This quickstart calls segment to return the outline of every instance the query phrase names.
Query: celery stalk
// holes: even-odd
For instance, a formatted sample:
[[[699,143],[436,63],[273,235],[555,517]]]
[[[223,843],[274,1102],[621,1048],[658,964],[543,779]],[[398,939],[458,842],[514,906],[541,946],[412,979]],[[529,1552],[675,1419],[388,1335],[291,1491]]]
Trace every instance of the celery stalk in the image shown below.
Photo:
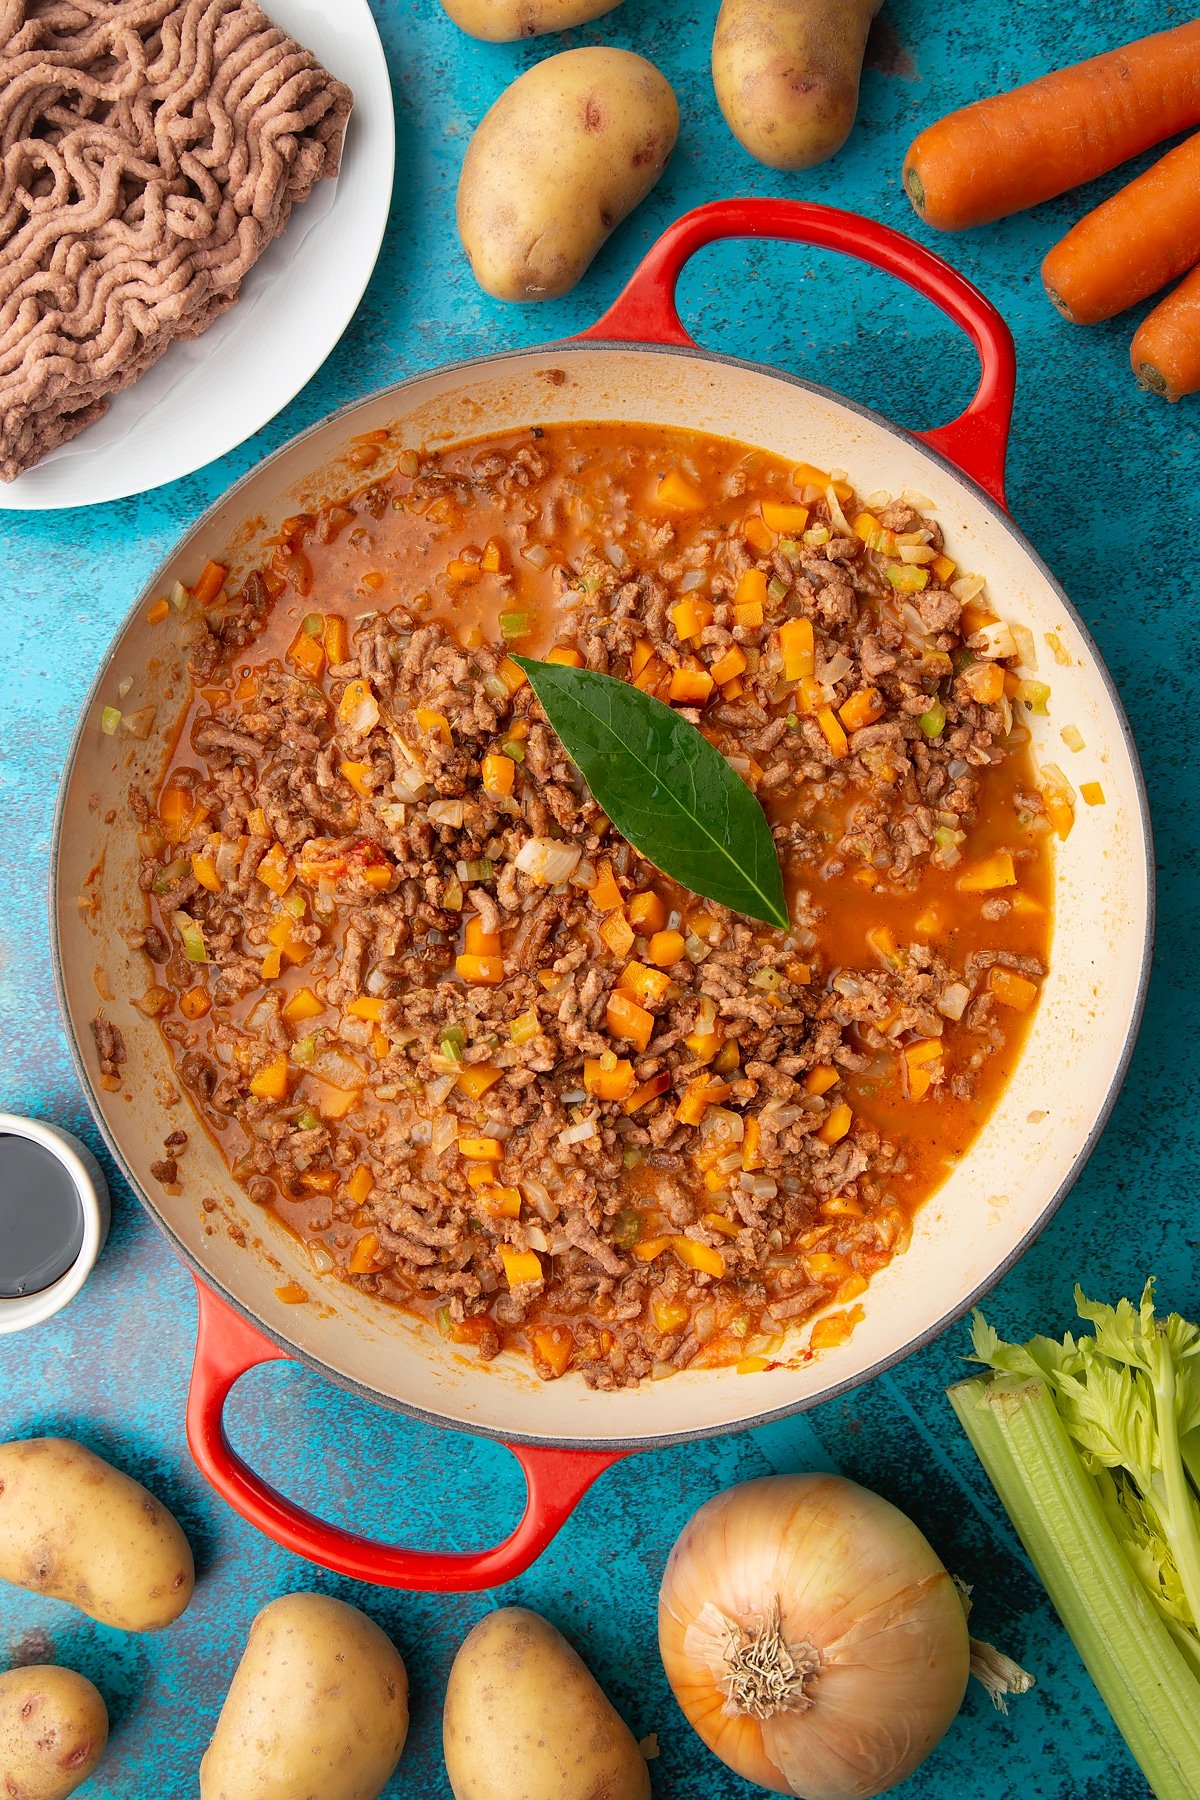
[[[949,1389],[949,1399],[1105,1703],[1159,1800],[1195,1800],[1200,1791],[1200,1683],[1144,1588],[1105,1517],[1097,1490],[1073,1445],[1047,1384],[1039,1379],[1018,1383],[1010,1376],[972,1378]]]

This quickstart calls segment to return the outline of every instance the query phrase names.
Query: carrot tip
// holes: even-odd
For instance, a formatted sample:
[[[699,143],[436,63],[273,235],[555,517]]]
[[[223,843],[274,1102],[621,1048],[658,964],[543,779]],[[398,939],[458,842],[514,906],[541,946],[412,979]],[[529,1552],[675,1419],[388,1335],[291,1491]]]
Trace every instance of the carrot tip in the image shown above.
[[[1156,366],[1146,361],[1135,366],[1138,387],[1144,391],[1149,391],[1171,400],[1177,397],[1168,393],[1168,382]]]

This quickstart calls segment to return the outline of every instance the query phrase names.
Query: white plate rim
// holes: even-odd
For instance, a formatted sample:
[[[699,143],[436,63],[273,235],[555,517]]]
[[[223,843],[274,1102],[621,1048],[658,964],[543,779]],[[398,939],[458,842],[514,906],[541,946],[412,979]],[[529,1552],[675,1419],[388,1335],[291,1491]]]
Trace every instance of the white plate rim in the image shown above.
[[[362,192],[350,195],[362,215],[355,239],[356,259],[332,306],[325,309],[323,328],[316,328],[283,380],[245,391],[224,407],[229,392],[215,382],[206,431],[181,426],[173,440],[155,441],[153,474],[147,480],[144,458],[140,472],[131,477],[119,449],[98,445],[93,455],[78,453],[88,443],[89,432],[51,455],[10,483],[0,483],[0,512],[49,512],[111,504],[160,489],[222,459],[258,433],[296,397],[329,358],[354,318],[378,262],[389,220],[396,161],[396,127],[390,68],[369,0],[339,0],[335,29],[329,31],[330,41],[352,39],[368,70],[367,83],[355,78],[355,103],[347,133],[352,134],[351,156],[362,166]],[[303,0],[264,0],[264,9],[276,24],[313,49],[337,75],[339,57],[312,44],[312,20],[326,11]],[[269,320],[260,309],[250,330],[261,333]],[[344,191],[334,195],[333,206],[347,204]],[[320,242],[324,221],[319,221],[312,234]],[[120,399],[139,392],[137,383]],[[195,342],[208,343],[211,331]]]

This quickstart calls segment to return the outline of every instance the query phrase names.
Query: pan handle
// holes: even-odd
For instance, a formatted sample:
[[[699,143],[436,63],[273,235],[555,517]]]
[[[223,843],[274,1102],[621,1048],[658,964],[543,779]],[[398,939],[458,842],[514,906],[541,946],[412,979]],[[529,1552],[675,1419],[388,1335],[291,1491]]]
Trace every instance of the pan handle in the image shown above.
[[[816,245],[858,258],[898,278],[936,304],[971,338],[981,363],[978,389],[965,411],[953,422],[915,435],[948,458],[1004,507],[1004,468],[1014,400],[1016,373],[1014,342],[1003,317],[981,292],[940,256],[905,235],[861,215],[815,203],[771,198],[738,198],[713,202],[687,213],[672,224],[650,250],[615,303],[581,338],[696,346],[679,317],[674,294],[684,265],[703,245],[728,238],[777,238]]]
[[[226,1399],[238,1379],[255,1366],[288,1358],[287,1352],[264,1337],[197,1279],[199,1306],[197,1342],[187,1410],[187,1433],[190,1450],[201,1472],[236,1512],[281,1546],[333,1572],[376,1585],[424,1591],[468,1591],[495,1587],[522,1574],[550,1543],[597,1477],[627,1452],[564,1450],[506,1444],[521,1464],[527,1485],[527,1504],[518,1526],[502,1544],[477,1552],[437,1552],[378,1543],[324,1522],[284,1497],[252,1471],[230,1444],[222,1421]]]

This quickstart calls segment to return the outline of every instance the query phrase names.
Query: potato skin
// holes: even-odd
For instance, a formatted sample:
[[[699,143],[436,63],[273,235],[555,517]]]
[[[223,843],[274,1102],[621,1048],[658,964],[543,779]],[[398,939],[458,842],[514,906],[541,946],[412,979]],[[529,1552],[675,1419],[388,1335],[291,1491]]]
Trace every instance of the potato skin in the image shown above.
[[[722,0],[713,42],[712,65],[715,94],[730,129],[750,154],[768,166],[789,171],[812,166],[833,157],[847,139],[857,112],[861,71],[869,27],[884,0]]]
[[[479,39],[496,42],[509,41],[566,30],[591,21],[617,8],[623,0],[442,0],[444,10],[463,31]]]
[[[64,1800],[92,1775],[103,1757],[108,1737],[108,1715],[103,1699],[91,1682],[73,1670],[51,1666],[29,1666],[0,1674],[0,1790],[7,1800]]]
[[[68,1602],[103,1624],[134,1632],[157,1631],[176,1620],[188,1606],[195,1585],[192,1551],[179,1525],[167,1508],[141,1485],[71,1439],[42,1438],[0,1444],[0,1577],[30,1590]]]
[[[599,47],[570,50],[544,60],[518,78],[493,105],[473,135],[463,163],[457,195],[458,230],[477,279],[485,290],[501,300],[531,301],[562,296],[577,283],[610,233],[650,191],[665,168],[678,136],[679,110],[670,84],[650,62],[622,49]]]
[[[650,1784],[646,1763],[633,1737],[576,1652],[546,1619],[524,1608],[497,1609],[474,1627],[460,1648],[450,1673],[444,1707],[443,1742],[446,1767],[455,1800],[649,1800]]]
[[[408,1682],[404,1661],[385,1633],[357,1608],[319,1593],[299,1592],[272,1601],[257,1614],[200,1771],[200,1800],[377,1800],[399,1762],[408,1730]]]

